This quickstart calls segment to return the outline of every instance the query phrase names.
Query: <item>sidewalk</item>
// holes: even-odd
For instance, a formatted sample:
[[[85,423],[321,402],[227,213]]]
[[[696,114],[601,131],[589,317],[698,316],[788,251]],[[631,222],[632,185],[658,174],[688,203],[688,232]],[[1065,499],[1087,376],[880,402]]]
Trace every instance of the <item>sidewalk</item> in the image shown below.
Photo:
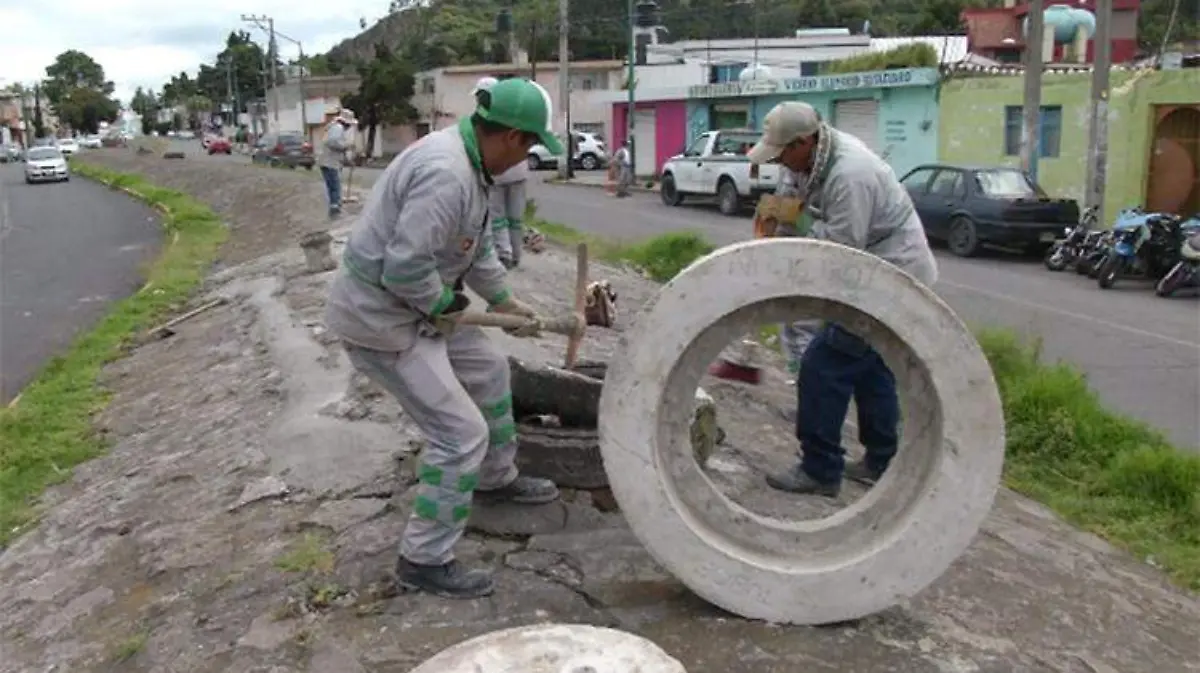
[[[596,188],[605,188],[607,183],[607,173],[603,171],[575,171],[574,177],[569,180],[562,180],[556,176],[543,179],[544,184],[568,186],[576,186]],[[646,178],[640,178],[631,188],[631,191],[638,192],[657,193],[659,189],[659,182],[654,182],[652,187],[645,187],[650,180]]]

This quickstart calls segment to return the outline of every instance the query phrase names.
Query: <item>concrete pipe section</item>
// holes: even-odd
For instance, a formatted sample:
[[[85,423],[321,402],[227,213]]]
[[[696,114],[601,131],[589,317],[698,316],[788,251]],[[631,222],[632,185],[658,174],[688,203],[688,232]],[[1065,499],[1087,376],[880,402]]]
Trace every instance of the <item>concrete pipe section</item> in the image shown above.
[[[649,640],[617,630],[576,624],[541,624],[492,632],[448,648],[419,666],[409,673],[687,673],[682,665]]]
[[[900,603],[930,585],[964,552],[991,508],[1000,479],[1004,453],[1004,427],[1000,398],[988,363],[970,331],[932,291],[897,268],[861,251],[821,241],[798,239],[768,239],[734,244],[696,261],[663,288],[623,338],[608,372],[600,406],[601,451],[614,495],[637,537],[661,564],[701,597],[738,615],[780,623],[825,624],[864,617]],[[695,389],[708,365],[727,344],[762,325],[806,318],[832,320],[866,339],[882,355],[896,377],[903,419],[900,451],[882,480],[861,499],[826,519],[786,522],[749,511],[719,492],[690,454],[688,417]]]

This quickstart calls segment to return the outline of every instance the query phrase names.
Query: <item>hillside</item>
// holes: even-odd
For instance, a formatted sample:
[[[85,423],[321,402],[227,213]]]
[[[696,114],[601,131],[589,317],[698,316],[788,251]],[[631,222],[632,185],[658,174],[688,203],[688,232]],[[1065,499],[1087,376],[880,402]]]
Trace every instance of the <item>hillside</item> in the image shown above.
[[[375,44],[383,41],[421,69],[451,64],[503,61],[502,43],[495,33],[496,17],[503,5],[515,4],[513,23],[518,42],[538,60],[557,59],[557,4],[555,0],[522,0],[514,4],[503,0],[395,0],[392,13],[362,33],[335,46],[317,67],[336,71],[370,58]],[[872,36],[960,34],[959,15],[963,8],[1001,4],[999,0],[660,0],[661,18],[672,40],[790,36],[797,28],[846,27],[858,33],[868,21]],[[626,3],[615,0],[571,0],[571,47],[573,59],[623,58],[627,48]],[[1156,50],[1168,26],[1172,24],[1172,40],[1200,38],[1200,13],[1194,0],[1143,0],[1138,32],[1146,48]],[[1172,8],[1178,9],[1173,23]]]

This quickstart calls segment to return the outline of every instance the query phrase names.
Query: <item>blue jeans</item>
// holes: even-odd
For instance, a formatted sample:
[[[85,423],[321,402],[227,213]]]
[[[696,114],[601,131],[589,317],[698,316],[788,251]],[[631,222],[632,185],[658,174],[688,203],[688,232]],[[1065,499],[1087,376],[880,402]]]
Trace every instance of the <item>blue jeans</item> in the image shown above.
[[[835,325],[828,325],[818,332],[804,353],[799,372],[796,435],[801,444],[801,468],[809,477],[821,483],[837,483],[842,479],[845,463],[845,451],[841,444],[842,429],[852,397],[857,404],[859,439],[866,449],[866,464],[872,471],[883,472],[897,451],[898,440],[899,406],[894,376],[879,354],[861,339]]]
[[[321,166],[320,169],[326,188],[329,205],[329,212],[331,215],[340,213],[341,209],[341,194],[340,173],[339,169],[325,166]]]

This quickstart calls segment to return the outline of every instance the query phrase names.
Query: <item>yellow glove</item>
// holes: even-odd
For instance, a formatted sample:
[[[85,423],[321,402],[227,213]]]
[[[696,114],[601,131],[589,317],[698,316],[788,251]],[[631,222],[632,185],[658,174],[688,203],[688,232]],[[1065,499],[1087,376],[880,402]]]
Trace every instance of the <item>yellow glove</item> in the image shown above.
[[[494,312],[525,317],[530,319],[530,325],[504,331],[513,336],[524,338],[536,337],[540,335],[540,327],[537,314],[532,307],[510,296],[503,301],[491,306],[489,310]]]

